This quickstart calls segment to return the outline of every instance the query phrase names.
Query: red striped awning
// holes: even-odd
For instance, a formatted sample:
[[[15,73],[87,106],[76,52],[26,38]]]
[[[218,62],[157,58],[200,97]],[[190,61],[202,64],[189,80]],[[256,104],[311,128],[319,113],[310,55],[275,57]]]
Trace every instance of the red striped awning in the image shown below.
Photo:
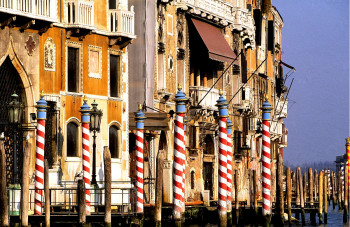
[[[204,43],[208,50],[209,57],[210,59],[222,62],[226,62],[230,63],[236,58],[236,54],[232,50],[222,34],[219,28],[204,22],[191,18],[192,21],[195,27]],[[237,59],[234,63],[234,64],[238,64],[238,63]]]

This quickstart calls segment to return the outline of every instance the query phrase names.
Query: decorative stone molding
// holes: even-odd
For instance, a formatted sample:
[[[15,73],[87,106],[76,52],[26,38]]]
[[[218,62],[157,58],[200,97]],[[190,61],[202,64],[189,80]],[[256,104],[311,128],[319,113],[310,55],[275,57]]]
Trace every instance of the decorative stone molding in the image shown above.
[[[47,38],[44,45],[44,70],[47,71],[55,71],[56,61],[56,47],[54,42],[52,38]]]
[[[183,34],[184,32],[184,20],[181,18],[177,20],[177,34],[178,32],[177,36],[178,40],[177,38],[178,43],[177,41],[179,47],[182,47],[184,38]]]
[[[165,19],[164,12],[164,8],[161,4],[158,9],[158,14],[157,18],[158,24],[158,40],[161,41],[163,40],[164,28],[164,23]]]
[[[31,35],[30,35],[25,43],[25,47],[29,56],[32,56],[33,52],[34,52],[36,47],[36,43]]]
[[[93,46],[89,45],[88,49],[89,57],[89,63],[88,67],[89,77],[93,78],[102,79],[102,49],[101,47]]]

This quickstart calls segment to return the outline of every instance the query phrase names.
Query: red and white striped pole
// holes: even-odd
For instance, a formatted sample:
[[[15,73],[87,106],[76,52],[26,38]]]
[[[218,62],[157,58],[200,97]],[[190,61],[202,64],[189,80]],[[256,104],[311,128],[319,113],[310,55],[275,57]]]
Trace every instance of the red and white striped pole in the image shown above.
[[[348,190],[350,194],[350,146],[349,137],[347,137],[346,140],[346,148],[347,158],[348,174],[348,186],[349,190]],[[346,199],[346,196],[345,197]]]
[[[185,178],[186,180],[185,176],[186,162],[186,130],[187,120],[187,116],[184,116],[184,132],[183,145],[183,149],[182,149],[185,159],[183,161],[183,193],[184,197],[183,195],[183,199],[182,203],[183,201],[182,213],[185,213]]]
[[[228,111],[227,106],[228,108],[227,100],[222,96],[223,92],[220,88],[220,96],[218,100],[216,105],[219,109],[219,157],[218,180],[219,184],[218,193],[218,210],[219,214],[220,226],[227,226],[227,133],[226,124],[228,115]]]
[[[143,187],[144,189],[143,174],[144,170],[143,166],[144,160],[143,154],[144,146],[144,125],[145,115],[142,111],[142,104],[138,104],[138,111],[135,115],[136,127],[136,176],[137,180],[136,184],[137,192],[137,199],[136,210],[139,214],[144,212]]]
[[[174,135],[174,151],[173,174],[173,217],[175,222],[182,222],[182,215],[185,210],[184,200],[185,184],[184,174],[185,172],[185,159],[186,161],[185,146],[184,124],[185,110],[185,106],[188,99],[182,91],[181,85],[179,83],[178,91],[176,95],[174,100],[176,103],[175,132]]]
[[[227,212],[231,212],[232,210],[232,201],[231,197],[232,189],[232,162],[233,158],[232,145],[232,124],[231,120],[227,119]]]
[[[35,200],[34,215],[42,215],[42,203],[44,184],[44,157],[45,135],[45,127],[46,117],[47,103],[44,99],[43,91],[40,96],[41,97],[36,106],[37,110],[37,129],[36,146],[35,169]]]
[[[82,155],[83,173],[83,177],[85,184],[85,192],[86,210],[86,214],[90,216],[91,206],[91,200],[90,187],[91,183],[90,166],[90,142],[89,138],[90,132],[89,128],[90,120],[90,107],[87,103],[87,99],[88,98],[84,97],[84,102],[80,110],[81,114],[82,130]]]
[[[261,108],[263,112],[262,116],[263,144],[262,151],[262,179],[263,211],[263,215],[265,218],[265,220],[269,225],[271,217],[271,163],[270,140],[270,120],[271,106],[268,100],[268,96],[266,94],[266,99]]]

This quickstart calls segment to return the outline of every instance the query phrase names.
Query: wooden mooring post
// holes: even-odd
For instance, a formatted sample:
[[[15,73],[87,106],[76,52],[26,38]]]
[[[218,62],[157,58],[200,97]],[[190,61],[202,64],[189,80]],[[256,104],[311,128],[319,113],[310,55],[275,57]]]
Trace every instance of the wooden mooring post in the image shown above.
[[[337,192],[338,196],[338,209],[341,210],[343,209],[343,203],[342,188],[343,190],[342,183],[342,179],[341,175],[342,175],[340,171],[338,173],[338,194]]]
[[[22,171],[22,178],[21,197],[21,226],[23,227],[27,227],[28,225],[28,220],[29,200],[29,180],[30,182],[29,175],[29,171]],[[23,156],[23,169],[25,170],[29,170],[31,151],[31,143],[27,142],[26,142],[24,151]]]
[[[304,207],[306,202],[307,203],[308,196],[307,189],[307,174],[308,173],[304,172],[303,177],[303,192],[304,202]]]
[[[158,152],[157,161],[157,167],[156,183],[156,189],[155,208],[155,217],[156,227],[160,227],[161,226],[162,216],[162,211],[163,191],[163,164],[164,166],[163,159],[163,152],[161,151]]]
[[[302,225],[305,225],[305,209],[304,211],[305,206],[304,199],[304,195],[303,180],[300,167],[298,167],[297,170],[298,177],[299,189],[300,203],[301,217],[302,221]]]
[[[283,159],[281,154],[278,154],[277,176],[277,206],[278,210],[277,215],[277,222],[279,225],[283,225],[284,221],[284,206],[283,187]]]
[[[85,184],[83,179],[79,179],[78,182],[78,225],[81,227],[85,227],[86,223],[86,209],[85,192]]]
[[[318,197],[319,207],[318,211],[319,219],[319,224],[323,224],[323,214],[322,216],[323,208],[323,173],[324,172],[320,171],[318,181]]]
[[[314,171],[314,195],[315,201],[318,200],[318,173],[316,169]]]
[[[308,177],[309,183],[308,181],[309,193],[309,203],[312,208],[314,204],[314,188],[313,173],[312,168],[309,168],[308,171]],[[310,220],[312,225],[316,225],[316,212],[312,211],[311,210],[310,216]]]
[[[8,200],[6,184],[6,159],[5,155],[4,142],[2,138],[0,141],[0,169],[1,173],[0,174],[0,178],[1,182],[3,182],[0,186],[0,213],[1,227],[5,227],[9,226],[9,221],[8,204]]]
[[[345,169],[344,180],[344,202],[343,211],[344,209],[343,218],[343,223],[347,223],[348,207],[349,192],[348,179],[348,166],[347,166],[343,169]]]
[[[299,209],[300,205],[300,181],[301,181],[299,176],[300,168],[299,166],[296,170],[295,179],[296,184],[295,182],[296,201],[296,205]],[[300,213],[297,209],[295,212],[295,218],[299,220],[300,218]]]
[[[105,189],[105,210],[104,223],[106,227],[111,227],[112,223],[111,222],[111,156],[109,148],[106,145],[104,148],[103,158],[104,160],[104,175],[105,181],[104,179]]]
[[[325,172],[326,174],[324,176],[324,202],[323,200],[324,204],[324,223],[327,224],[327,219],[328,203],[328,192],[327,194],[328,190],[328,174],[329,173]]]
[[[288,217],[288,221],[290,225],[291,223],[291,216],[292,218],[291,211],[291,205],[292,189],[292,185],[291,172],[290,168],[287,168],[286,175],[286,179],[287,183],[286,181],[287,189],[287,201]]]
[[[332,196],[333,206],[333,210],[334,210],[337,203],[336,192],[336,185],[335,178],[335,174],[336,173],[332,172],[331,178],[332,184],[331,182],[332,186]]]
[[[44,185],[45,203],[44,209],[45,213],[45,225],[46,227],[50,227],[50,197],[49,180],[49,165],[47,159],[45,159],[44,162]]]
[[[258,223],[258,201],[257,203],[258,197],[258,187],[257,183],[258,183],[257,179],[256,170],[253,170],[253,192],[254,208],[254,215],[255,223],[253,224],[257,225]]]

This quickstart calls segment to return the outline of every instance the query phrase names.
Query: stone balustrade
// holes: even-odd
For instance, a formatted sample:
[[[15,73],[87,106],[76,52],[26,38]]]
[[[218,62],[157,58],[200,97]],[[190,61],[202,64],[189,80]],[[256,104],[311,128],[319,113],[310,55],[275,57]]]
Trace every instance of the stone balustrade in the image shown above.
[[[15,15],[22,16],[34,19],[47,21],[52,22],[57,22],[57,0],[0,0],[0,12]]]
[[[133,6],[131,6],[130,11],[115,9],[109,10],[108,13],[109,17],[108,21],[109,25],[108,28],[109,32],[118,34],[122,36],[126,36],[132,38],[134,37],[134,10]]]
[[[90,28],[94,27],[94,2],[92,1],[74,0],[70,0],[65,2],[65,21],[68,26],[75,27],[86,28]]]

